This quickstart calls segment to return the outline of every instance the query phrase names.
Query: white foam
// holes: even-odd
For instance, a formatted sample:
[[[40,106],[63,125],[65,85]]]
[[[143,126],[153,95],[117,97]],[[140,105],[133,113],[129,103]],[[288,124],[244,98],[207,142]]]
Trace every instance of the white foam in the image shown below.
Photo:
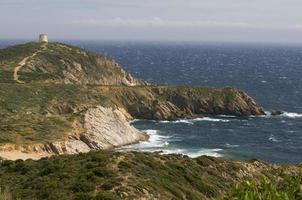
[[[219,153],[223,149],[209,149],[203,148],[195,151],[193,150],[177,149],[173,149],[163,150],[163,154],[181,154],[186,155],[192,158],[194,158],[205,155],[215,157],[223,157],[223,155]]]
[[[240,146],[238,145],[234,145],[227,143],[226,142],[226,147],[231,148],[236,148]]]
[[[219,153],[223,149],[208,149],[204,148],[198,149],[174,149],[169,147],[169,142],[171,138],[172,137],[168,136],[160,135],[160,131],[151,129],[148,129],[143,131],[149,135],[149,139],[148,141],[144,141],[137,144],[127,146],[119,148],[118,150],[121,151],[132,151],[132,150],[136,151],[153,152],[158,151],[162,151],[162,154],[181,154],[186,155],[193,158],[204,155],[216,157],[223,157],[223,155]]]
[[[270,116],[271,114],[271,112],[269,111],[264,111],[267,116]]]
[[[218,115],[219,117],[228,118],[236,118],[238,116],[230,115]]]
[[[203,121],[218,122],[228,122],[231,120],[225,119],[214,118],[206,117],[201,117],[203,118],[187,119],[181,119],[174,121],[159,121],[159,123],[171,123],[175,124],[180,123],[190,124],[194,124],[194,122]]]
[[[170,123],[175,124],[182,123],[189,124],[193,124],[193,122],[192,122],[188,119],[179,119],[181,120],[169,121],[165,121],[167,120],[161,121],[157,121],[160,123]]]
[[[282,117],[293,118],[300,118],[302,117],[302,113],[287,112],[283,111],[283,114],[279,115]],[[272,116],[271,113],[272,112],[266,111],[265,112],[266,115],[258,116],[261,117],[265,117],[267,118],[272,117]],[[274,116],[273,117],[277,117],[278,116]]]
[[[130,124],[141,121],[140,119],[134,119],[129,122]]]
[[[195,124],[191,121],[193,120],[187,119],[181,119],[179,120],[174,121],[171,123],[180,123],[191,124]]]
[[[150,130],[145,130],[143,131],[149,135],[149,137],[148,141],[144,141],[139,143],[135,145],[133,145],[133,148],[143,149],[150,148],[161,148],[165,147],[169,145],[168,139],[171,137],[167,136],[160,135],[158,130],[154,130],[148,129]]]
[[[140,119],[134,119],[128,122],[131,124],[137,122],[143,121],[148,122],[158,122],[156,120],[152,120]]]
[[[291,118],[298,118],[302,117],[302,113],[298,113],[288,112],[283,112],[285,113],[281,114],[281,116]]]
[[[208,117],[204,117],[200,118],[192,119],[192,121],[203,121],[218,122],[228,122],[231,120],[225,119],[212,118]]]

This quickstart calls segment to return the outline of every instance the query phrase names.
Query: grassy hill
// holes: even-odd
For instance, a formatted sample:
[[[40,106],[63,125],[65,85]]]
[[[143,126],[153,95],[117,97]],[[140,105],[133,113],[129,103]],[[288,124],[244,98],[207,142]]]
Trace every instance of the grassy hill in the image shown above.
[[[36,82],[70,83],[90,85],[140,85],[139,81],[133,78],[130,74],[123,70],[121,66],[111,58],[105,57],[92,52],[82,50],[82,49],[59,43],[50,43],[45,47],[40,46],[39,43],[26,43],[28,44],[17,45],[0,50],[0,72],[1,76],[0,82],[4,83],[8,83],[12,82],[13,72],[14,69],[23,58],[30,56],[35,52],[39,52],[35,56],[28,60],[24,67],[18,72],[21,80],[27,83]]]

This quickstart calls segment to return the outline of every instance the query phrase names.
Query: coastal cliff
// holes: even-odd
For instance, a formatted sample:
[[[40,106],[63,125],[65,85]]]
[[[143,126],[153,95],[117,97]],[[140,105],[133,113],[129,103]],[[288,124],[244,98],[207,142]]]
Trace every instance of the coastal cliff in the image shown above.
[[[128,123],[124,115],[120,110],[98,106],[99,107],[88,109],[87,111],[80,120],[75,123],[73,129],[67,137],[57,141],[51,142],[28,144],[7,144],[0,146],[0,157],[11,160],[32,158],[37,159],[43,157],[54,155],[67,154],[86,153],[92,150],[99,150],[112,149],[112,148],[135,143],[146,140],[148,139],[148,135],[139,131]]]
[[[265,115],[263,109],[250,97],[244,92],[234,88],[226,88],[220,89],[201,87],[173,86],[146,86],[142,87],[133,87],[129,88],[121,87],[100,88],[102,94],[110,93],[110,100],[119,106],[124,108],[135,118],[139,119],[162,120],[175,120],[181,118],[191,118],[202,115],[222,115],[245,116],[256,115],[254,116]]]
[[[244,92],[234,88],[227,88],[219,89],[203,87],[173,86],[161,86],[147,85],[133,77],[127,72],[114,60],[79,48],[59,43],[51,43],[42,47],[36,43],[23,44],[0,50],[0,147],[2,157],[14,159],[21,158],[39,158],[45,156],[57,154],[70,154],[102,149],[109,149],[146,140],[148,136],[129,125],[128,121],[132,119],[169,120],[175,120],[181,118],[191,118],[204,115],[233,115],[237,116],[264,115],[263,109],[250,97]]]

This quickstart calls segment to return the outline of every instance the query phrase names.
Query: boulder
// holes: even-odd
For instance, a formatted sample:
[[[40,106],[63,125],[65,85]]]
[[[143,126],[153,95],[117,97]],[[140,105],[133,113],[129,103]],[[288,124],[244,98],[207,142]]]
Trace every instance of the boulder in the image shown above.
[[[271,113],[272,116],[277,116],[283,114],[283,112],[282,111],[277,109],[273,109]]]

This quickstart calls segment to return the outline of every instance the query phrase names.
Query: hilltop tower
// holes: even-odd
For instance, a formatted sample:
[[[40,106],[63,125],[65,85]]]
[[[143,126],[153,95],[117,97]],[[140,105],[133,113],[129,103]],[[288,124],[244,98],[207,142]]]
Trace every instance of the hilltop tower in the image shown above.
[[[42,44],[47,44],[48,42],[48,38],[46,34],[40,34],[39,38],[39,42]]]

